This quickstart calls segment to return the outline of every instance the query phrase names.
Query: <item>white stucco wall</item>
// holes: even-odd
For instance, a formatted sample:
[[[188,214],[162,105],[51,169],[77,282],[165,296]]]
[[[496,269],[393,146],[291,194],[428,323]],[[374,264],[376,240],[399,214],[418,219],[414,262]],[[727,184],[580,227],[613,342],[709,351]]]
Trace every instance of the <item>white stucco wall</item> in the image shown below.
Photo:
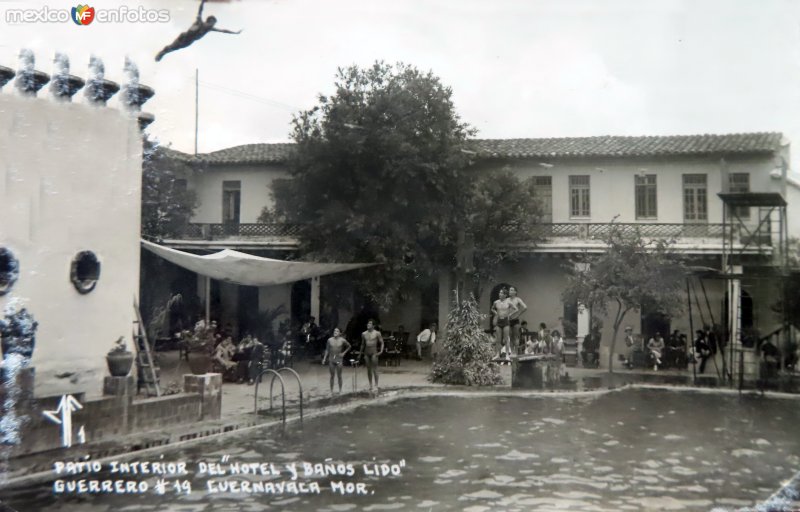
[[[518,261],[502,265],[498,271],[496,282],[484,286],[479,304],[481,312],[488,314],[491,308],[490,295],[495,284],[504,283],[515,286],[521,299],[526,303],[528,310],[521,316],[521,320],[526,320],[530,330],[537,330],[539,325],[542,321],[550,328],[557,328],[559,318],[563,316],[563,307],[560,294],[566,285],[567,281],[566,273],[563,268],[564,260],[557,258],[548,258],[526,257]],[[485,328],[489,328],[489,321],[488,316],[484,323]]]
[[[124,336],[130,348],[134,297],[138,295],[142,140],[136,121],[120,111],[77,104],[61,104],[48,99],[24,98],[9,94],[0,95],[0,245],[13,251],[20,263],[20,278],[10,293],[0,298],[0,308],[16,303],[27,308],[39,323],[32,365],[36,367],[36,395],[81,391],[93,396],[102,393],[102,377],[107,374],[105,355],[119,336]],[[71,263],[77,252],[92,250],[101,262],[101,274],[95,290],[85,295],[79,294],[70,281]],[[59,373],[73,373],[72,378],[54,378]]]
[[[516,160],[505,162],[487,162],[475,167],[480,173],[500,168],[514,170],[523,179],[533,176],[552,176],[553,222],[590,222],[601,223],[608,222],[618,215],[617,222],[683,223],[683,174],[706,174],[708,194],[708,223],[722,223],[723,204],[716,194],[722,191],[723,183],[720,159],[716,157],[690,158],[666,157],[662,159],[634,159],[532,160]],[[750,191],[779,191],[770,178],[770,172],[776,167],[776,158],[772,156],[757,157],[728,157],[727,162],[727,173],[750,173]],[[635,176],[643,173],[657,175],[657,219],[637,220],[635,209]],[[569,188],[569,175],[590,175],[590,219],[570,217]]]
[[[787,185],[786,190],[787,212],[788,234],[790,238],[796,238],[800,239],[800,176],[795,174],[792,179],[790,184]]]
[[[241,181],[240,223],[252,223],[256,222],[264,206],[272,205],[271,188],[272,181],[277,178],[283,178],[289,176],[283,166],[252,166],[232,165],[230,166],[217,166],[196,174],[189,179],[188,187],[196,191],[199,205],[192,220],[197,223],[222,223],[222,215],[223,181]]]

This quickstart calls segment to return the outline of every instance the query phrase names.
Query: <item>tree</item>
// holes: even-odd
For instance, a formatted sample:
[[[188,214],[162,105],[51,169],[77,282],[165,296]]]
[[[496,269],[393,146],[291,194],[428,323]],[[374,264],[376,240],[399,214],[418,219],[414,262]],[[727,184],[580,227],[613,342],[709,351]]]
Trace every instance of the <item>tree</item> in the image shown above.
[[[638,231],[632,234],[625,233],[612,221],[606,242],[608,247],[604,253],[597,255],[585,254],[579,265],[571,267],[568,284],[562,295],[564,302],[578,302],[591,309],[593,315],[611,313],[613,331],[609,355],[608,370],[612,373],[615,347],[620,328],[626,314],[630,311],[645,308],[673,316],[684,309],[684,292],[686,271],[682,258],[672,250],[672,243],[663,239],[650,241],[643,239]]]
[[[471,275],[475,289],[475,296],[480,297],[482,283],[493,282],[497,268],[504,262],[516,260],[523,248],[528,248],[538,240],[537,229],[541,214],[541,206],[535,199],[533,178],[521,182],[512,171],[502,170],[479,176],[473,185],[473,189],[467,199],[467,220],[464,228],[472,234],[475,240],[479,241],[474,250],[474,270]]]
[[[171,157],[153,141],[145,140],[142,176],[142,197],[141,228],[143,236],[155,239],[179,236],[183,234],[197,206],[196,193],[183,186],[178,186],[177,177],[191,173],[190,164]]]
[[[432,368],[430,376],[431,381],[440,383],[462,385],[494,385],[502,383],[498,366],[492,362],[494,355],[492,338],[483,331],[481,323],[486,315],[479,313],[474,297],[458,302],[450,312],[442,353]]]
[[[350,274],[363,292],[385,309],[408,291],[434,278],[444,269],[454,268],[458,230],[465,227],[491,224],[498,216],[482,210],[482,216],[470,217],[470,208],[494,206],[479,186],[480,174],[468,168],[472,152],[466,148],[474,130],[460,120],[452,101],[452,91],[433,75],[404,64],[393,66],[379,62],[367,69],[352,67],[338,70],[334,95],[319,97],[319,105],[294,117],[292,135],[297,147],[290,164],[291,181],[282,185],[282,193],[274,193],[275,211],[265,211],[263,219],[280,219],[301,225],[300,241],[302,257],[319,261],[376,262],[382,265]],[[496,178],[507,184],[510,194],[524,193],[526,188],[505,175]],[[497,245],[492,238],[492,251]]]

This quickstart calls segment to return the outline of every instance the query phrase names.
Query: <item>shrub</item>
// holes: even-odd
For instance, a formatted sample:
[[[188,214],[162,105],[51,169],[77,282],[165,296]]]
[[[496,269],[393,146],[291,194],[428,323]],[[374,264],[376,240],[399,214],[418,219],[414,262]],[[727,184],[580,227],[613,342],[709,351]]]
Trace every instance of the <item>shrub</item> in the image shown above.
[[[440,356],[434,364],[429,378],[433,382],[448,384],[483,386],[501,384],[502,380],[498,366],[492,362],[494,355],[492,347],[492,338],[481,329],[481,322],[486,315],[480,313],[474,298],[471,297],[454,306],[449,315],[447,327],[447,333]]]

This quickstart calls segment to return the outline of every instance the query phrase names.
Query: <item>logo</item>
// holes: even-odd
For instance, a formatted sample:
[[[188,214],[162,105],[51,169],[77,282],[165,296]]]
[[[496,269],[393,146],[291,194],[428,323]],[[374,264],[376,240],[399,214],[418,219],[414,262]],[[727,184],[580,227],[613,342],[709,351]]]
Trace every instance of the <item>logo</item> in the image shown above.
[[[95,18],[95,8],[91,7],[87,5],[78,5],[77,7],[73,7],[71,11],[71,17],[74,22],[78,25],[89,25]]]

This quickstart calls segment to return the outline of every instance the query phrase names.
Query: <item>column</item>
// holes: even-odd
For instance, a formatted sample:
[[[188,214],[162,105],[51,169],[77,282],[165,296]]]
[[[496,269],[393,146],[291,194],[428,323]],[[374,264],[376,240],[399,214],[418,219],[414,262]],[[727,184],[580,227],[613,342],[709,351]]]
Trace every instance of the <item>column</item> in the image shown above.
[[[453,304],[453,290],[451,277],[449,272],[442,272],[439,276],[438,305],[438,339],[444,341],[446,337],[446,331],[447,323],[450,311]]]
[[[576,335],[578,355],[578,360],[582,361],[583,342],[585,337],[590,333],[590,322],[591,312],[584,304],[580,303],[578,305],[577,334]]]
[[[755,347],[751,348],[742,346],[741,305],[741,295],[742,289],[740,279],[730,279],[728,289],[728,308],[730,335],[730,342],[733,348],[732,355],[733,359],[730,363],[731,372],[734,377],[734,384],[738,384],[740,377],[745,381],[752,381],[758,378],[759,366],[759,358]],[[743,266],[731,266],[731,274],[738,275],[743,274]]]
[[[589,334],[591,326],[591,312],[583,303],[578,303],[577,333],[576,335],[578,355],[578,361],[582,364],[583,359],[581,355],[583,351],[583,342],[585,337]],[[580,271],[584,271],[588,270],[588,263],[576,263],[576,270]]]
[[[316,276],[311,278],[310,305],[310,312],[311,316],[315,317],[318,325],[320,321],[320,277]]]

